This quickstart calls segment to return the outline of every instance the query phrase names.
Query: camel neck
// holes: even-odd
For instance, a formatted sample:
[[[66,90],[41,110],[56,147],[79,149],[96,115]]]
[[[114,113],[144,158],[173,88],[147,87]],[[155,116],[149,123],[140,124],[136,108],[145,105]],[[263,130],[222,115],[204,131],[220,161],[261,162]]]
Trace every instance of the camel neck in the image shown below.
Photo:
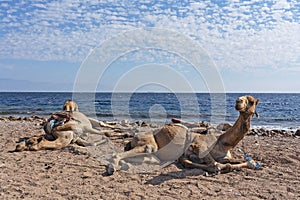
[[[244,113],[240,113],[240,114],[237,120],[233,126],[232,128],[234,129],[238,129],[241,133],[246,134],[250,129],[250,122],[252,115],[251,115]]]
[[[219,140],[224,146],[228,146],[230,148],[234,148],[244,137],[249,131],[250,129],[250,125],[251,115],[243,113],[240,113],[240,114],[237,120],[233,126],[223,134],[220,136]]]

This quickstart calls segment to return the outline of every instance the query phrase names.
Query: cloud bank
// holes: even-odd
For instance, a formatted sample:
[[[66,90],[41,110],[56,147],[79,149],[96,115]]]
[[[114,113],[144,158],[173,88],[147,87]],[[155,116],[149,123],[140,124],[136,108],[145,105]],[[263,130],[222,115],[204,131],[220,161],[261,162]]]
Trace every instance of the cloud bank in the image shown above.
[[[82,62],[91,50],[107,40],[117,36],[126,31],[151,27],[176,31],[198,42],[208,53],[219,67],[223,69],[242,70],[264,70],[267,66],[269,70],[276,69],[296,71],[300,71],[300,3],[296,0],[289,0],[267,1],[253,0],[245,1],[241,0],[229,1],[170,1],[160,0],[152,1],[144,0],[134,1],[124,0],[116,1],[112,0],[98,1],[94,0],[86,1],[78,1],[68,0],[62,1],[40,0],[18,0],[14,1],[0,1],[0,59],[26,59],[46,61],[57,61]]]

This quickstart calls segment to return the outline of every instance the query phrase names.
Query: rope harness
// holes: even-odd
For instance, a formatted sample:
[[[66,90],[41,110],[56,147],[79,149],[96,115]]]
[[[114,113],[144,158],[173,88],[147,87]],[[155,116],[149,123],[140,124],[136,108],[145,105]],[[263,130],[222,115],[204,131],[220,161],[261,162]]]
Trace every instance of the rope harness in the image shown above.
[[[257,162],[252,159],[250,155],[245,149],[246,149],[244,143],[243,139],[242,141],[242,146],[245,159],[250,165],[253,169],[259,169],[261,168],[261,164],[258,160]],[[253,115],[256,115],[257,118],[259,116],[256,110],[255,111],[252,115],[253,118]]]
[[[244,156],[246,160],[250,165],[252,168],[256,169],[260,169],[261,167],[261,165],[259,161],[257,162],[256,162],[251,158],[249,153],[245,151],[244,152]]]

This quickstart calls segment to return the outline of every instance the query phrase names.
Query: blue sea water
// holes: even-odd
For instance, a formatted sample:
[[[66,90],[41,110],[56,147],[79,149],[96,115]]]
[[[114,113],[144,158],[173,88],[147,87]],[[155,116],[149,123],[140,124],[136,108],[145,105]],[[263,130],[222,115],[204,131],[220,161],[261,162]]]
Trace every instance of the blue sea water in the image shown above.
[[[78,103],[80,111],[89,116],[93,117],[106,121],[128,119],[132,121],[150,121],[163,123],[168,122],[174,117],[189,121],[204,121],[216,124],[223,122],[233,123],[238,116],[238,112],[234,108],[235,100],[240,96],[249,94],[243,93],[211,94],[205,93],[191,94],[181,93],[179,94],[167,93],[98,93],[94,94],[90,93],[81,93],[74,95],[72,93],[52,92],[0,92],[0,116],[28,116],[37,115],[47,117],[52,113],[61,110],[64,101],[73,98]],[[252,127],[262,127],[282,129],[296,129],[300,127],[300,94],[272,93],[253,93],[252,95],[260,100],[257,110],[260,115],[258,119],[254,117],[252,123]]]

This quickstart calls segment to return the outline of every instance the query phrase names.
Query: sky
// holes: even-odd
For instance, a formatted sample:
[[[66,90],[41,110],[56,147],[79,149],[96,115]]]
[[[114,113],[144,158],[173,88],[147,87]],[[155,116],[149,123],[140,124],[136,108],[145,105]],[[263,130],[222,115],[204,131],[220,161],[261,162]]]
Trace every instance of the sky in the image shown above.
[[[214,0],[206,1],[130,0],[94,0],[86,1],[66,0],[62,1],[40,0],[0,0],[0,91],[125,91],[218,92],[300,92],[300,2],[296,0],[243,0],[221,1]]]

